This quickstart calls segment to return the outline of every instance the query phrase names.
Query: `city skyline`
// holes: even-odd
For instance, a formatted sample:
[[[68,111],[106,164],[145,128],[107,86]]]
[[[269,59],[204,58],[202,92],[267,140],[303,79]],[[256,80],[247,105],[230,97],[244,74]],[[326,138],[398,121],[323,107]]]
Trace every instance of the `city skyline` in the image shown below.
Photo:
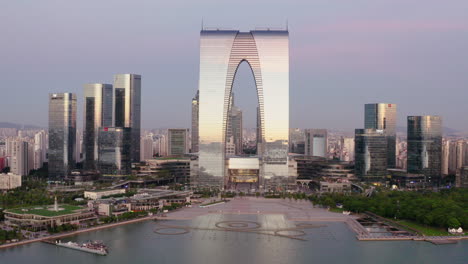
[[[145,93],[142,99],[142,128],[171,127],[190,127],[190,102],[198,87],[198,35],[203,17],[205,27],[219,26],[243,30],[266,25],[285,28],[287,19],[291,36],[291,80],[290,84],[291,118],[290,127],[337,128],[351,130],[363,123],[361,104],[378,102],[391,102],[399,105],[397,125],[405,127],[407,115],[441,115],[445,126],[468,132],[468,123],[465,114],[468,110],[463,101],[467,93],[465,87],[468,80],[462,69],[466,68],[468,61],[464,53],[457,53],[468,41],[462,33],[468,31],[464,10],[468,4],[455,0],[451,5],[428,1],[424,10],[416,3],[388,1],[372,4],[368,1],[342,5],[347,11],[296,0],[295,5],[273,3],[271,15],[260,13],[262,2],[252,3],[252,8],[245,12],[245,2],[239,2],[238,6],[228,5],[234,11],[228,16],[200,11],[207,6],[207,2],[180,4],[154,4],[144,1],[138,8],[125,6],[115,1],[116,13],[110,13],[106,20],[94,21],[95,10],[88,10],[90,3],[85,1],[72,7],[78,10],[74,16],[65,16],[60,12],[49,13],[47,1],[43,6],[22,10],[22,3],[7,3],[3,10],[5,23],[18,25],[15,31],[1,29],[3,35],[15,41],[5,43],[5,50],[1,50],[4,82],[3,96],[9,98],[0,108],[2,112],[10,113],[0,121],[13,122],[21,119],[21,123],[45,126],[47,122],[47,93],[58,91],[76,92],[78,100],[78,113],[82,113],[83,100],[82,87],[84,83],[94,82],[111,83],[112,79],[105,77],[117,73],[134,72],[142,75],[145,80]],[[256,112],[255,101],[249,99],[255,91],[249,68],[241,67],[234,85],[239,107],[244,111],[245,127],[255,127]],[[125,39],[117,45],[118,27],[134,28],[131,40]],[[128,9],[130,18],[141,14],[141,18],[127,25],[117,19]],[[99,34],[105,34],[108,38],[99,43],[78,41]],[[413,15],[409,18],[404,11],[394,15],[386,12],[385,8],[403,8]],[[51,38],[41,38],[35,26],[48,28]],[[22,19],[32,11],[48,19],[38,20]],[[26,112],[18,97],[27,92],[30,96],[21,101],[30,106]],[[242,10],[247,19],[239,20],[235,11]],[[187,15],[183,20],[173,14],[179,11]],[[108,3],[92,4],[98,8],[105,8]],[[32,48],[24,49],[23,44],[36,43]],[[125,48],[132,50],[131,55],[126,55]],[[171,118],[167,118],[167,109],[171,109]],[[456,109],[447,105],[460,105]],[[80,116],[78,128],[83,124]],[[90,60],[98,62],[90,66]],[[319,9],[314,17],[315,6]],[[60,3],[56,8],[65,8]],[[182,74],[185,78],[174,78]]]

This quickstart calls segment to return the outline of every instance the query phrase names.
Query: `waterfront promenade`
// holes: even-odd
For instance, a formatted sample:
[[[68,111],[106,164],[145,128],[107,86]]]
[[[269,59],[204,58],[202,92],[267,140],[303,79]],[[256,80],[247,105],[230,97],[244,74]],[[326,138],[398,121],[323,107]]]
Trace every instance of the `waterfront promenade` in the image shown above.
[[[96,231],[104,229],[111,228],[123,225],[141,222],[150,220],[156,218],[153,216],[147,216],[145,217],[139,218],[120,222],[100,225],[84,229],[80,229],[75,231],[63,233],[32,239],[22,240],[17,242],[0,245],[0,249],[18,246],[48,240],[55,240],[88,232]]]

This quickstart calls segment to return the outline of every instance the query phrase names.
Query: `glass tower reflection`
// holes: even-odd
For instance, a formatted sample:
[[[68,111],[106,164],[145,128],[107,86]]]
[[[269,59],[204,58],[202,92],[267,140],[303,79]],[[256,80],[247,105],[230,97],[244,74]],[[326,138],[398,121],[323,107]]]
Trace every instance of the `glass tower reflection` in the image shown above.
[[[259,145],[258,153],[262,160],[261,181],[277,176],[288,176],[288,156],[289,106],[289,35],[287,30],[256,30],[248,32],[241,32],[234,30],[202,30],[200,40],[200,68],[199,91],[200,95],[199,108],[199,172],[197,181],[199,185],[222,187],[226,185],[225,168],[225,153],[228,115],[230,108],[233,81],[240,63],[247,62],[251,68],[255,81],[259,106],[259,122],[261,143]]]
[[[140,141],[141,119],[141,76],[134,74],[118,74],[114,76],[114,109],[115,127],[122,127],[131,128],[131,158],[132,162],[139,162],[140,158]]]
[[[365,128],[368,129],[384,130],[387,138],[387,164],[388,168],[396,168],[396,116],[397,106],[396,104],[380,103],[374,104],[365,104]]]
[[[407,153],[407,169],[409,173],[425,174],[427,183],[435,185],[439,184],[442,172],[441,164],[442,156],[442,121],[440,116],[408,116],[407,131],[407,138],[408,142]]]
[[[98,158],[98,130],[102,127],[109,127],[113,126],[113,121],[112,119],[113,115],[112,111],[113,99],[113,86],[109,84],[93,83],[95,84],[85,84],[84,87],[84,138],[83,142],[85,159],[84,160],[84,165],[86,169],[96,169]]]
[[[53,179],[59,179],[67,176],[74,167],[76,162],[76,95],[72,93],[55,93],[53,94],[49,94],[49,150],[48,155],[49,161],[48,165],[49,177]]]

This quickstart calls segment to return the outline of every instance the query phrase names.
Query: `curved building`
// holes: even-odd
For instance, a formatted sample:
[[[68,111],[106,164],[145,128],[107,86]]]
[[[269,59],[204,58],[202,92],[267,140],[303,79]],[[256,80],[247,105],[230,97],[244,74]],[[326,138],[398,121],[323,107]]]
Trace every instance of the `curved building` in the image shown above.
[[[233,82],[239,65],[244,62],[248,63],[252,71],[256,85],[259,108],[260,141],[257,152],[261,159],[259,186],[263,184],[263,180],[278,176],[288,176],[288,163],[289,99],[289,35],[287,30],[255,30],[248,32],[240,32],[236,30],[202,30],[200,40],[199,117],[199,171],[198,178],[194,180],[198,186],[218,186],[222,188],[228,185],[226,174],[225,152],[228,116],[232,92]]]

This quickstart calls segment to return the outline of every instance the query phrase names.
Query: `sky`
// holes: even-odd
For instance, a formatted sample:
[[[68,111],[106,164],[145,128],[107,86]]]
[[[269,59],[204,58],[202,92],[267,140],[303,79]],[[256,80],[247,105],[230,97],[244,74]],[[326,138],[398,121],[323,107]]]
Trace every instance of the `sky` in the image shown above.
[[[75,92],[79,99],[79,126],[82,122],[83,84],[96,82],[111,83],[115,73],[136,73],[142,75],[142,128],[190,127],[191,101],[198,87],[199,63],[199,37],[202,21],[206,27],[232,28],[246,31],[260,27],[284,27],[288,23],[290,38],[290,126],[304,128],[352,129],[363,127],[364,104],[379,102],[398,104],[398,126],[405,126],[407,115],[441,115],[444,126],[468,132],[468,0],[302,0],[277,1],[273,0],[202,1],[110,0],[51,1],[16,0],[2,2],[0,13],[0,121],[47,126],[48,114],[48,92]],[[257,102],[253,80],[247,65],[241,65],[234,86],[236,104],[244,110],[244,127],[255,127],[256,109]]]

